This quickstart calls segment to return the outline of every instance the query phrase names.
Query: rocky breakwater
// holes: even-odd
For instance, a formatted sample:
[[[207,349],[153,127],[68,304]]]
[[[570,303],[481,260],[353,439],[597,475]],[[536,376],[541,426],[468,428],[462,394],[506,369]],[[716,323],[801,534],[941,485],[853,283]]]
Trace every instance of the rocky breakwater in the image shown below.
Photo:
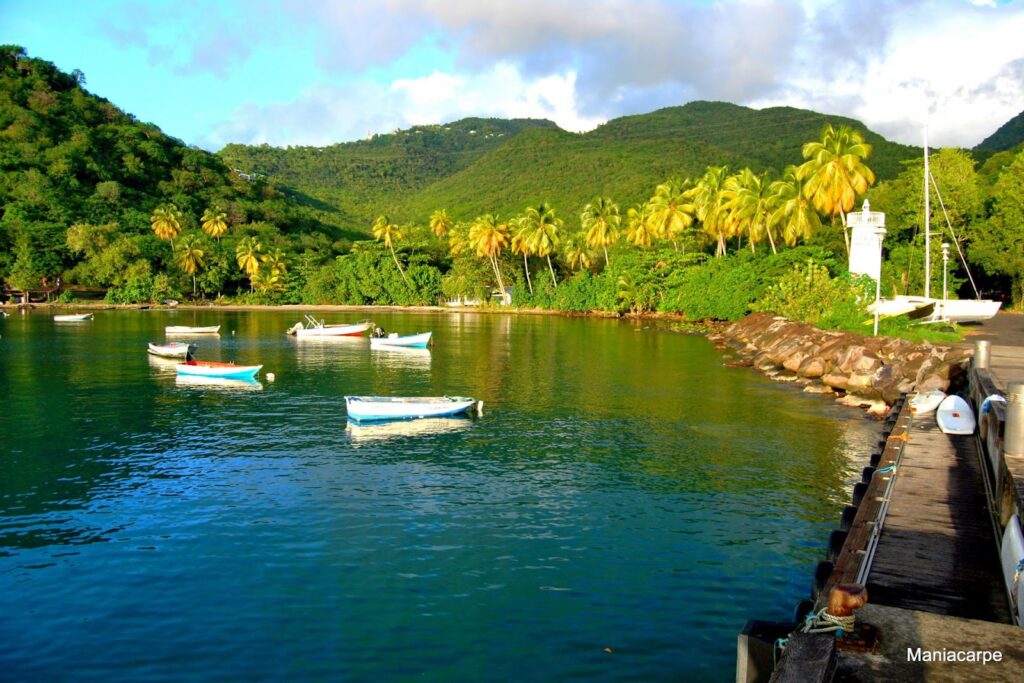
[[[872,412],[882,412],[904,392],[942,390],[957,386],[966,376],[971,350],[966,348],[934,345],[927,342],[916,344],[906,340],[821,330],[810,325],[765,313],[754,313],[708,336],[722,349],[733,349],[742,359],[740,364],[749,364],[778,380],[800,382],[808,392],[838,395],[842,403],[865,407]]]

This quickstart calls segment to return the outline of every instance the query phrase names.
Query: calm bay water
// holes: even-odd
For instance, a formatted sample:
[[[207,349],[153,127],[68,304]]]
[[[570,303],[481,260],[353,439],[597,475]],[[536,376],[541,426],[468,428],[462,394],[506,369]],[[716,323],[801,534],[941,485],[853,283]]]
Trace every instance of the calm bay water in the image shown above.
[[[282,334],[300,315],[281,311],[99,311],[92,323],[56,324],[48,313],[12,314],[0,329],[0,680],[512,680],[732,680],[737,632],[747,618],[785,619],[809,590],[811,573],[877,433],[876,423],[743,369],[728,369],[706,339],[623,321],[452,313],[372,313],[378,325],[404,333],[433,330],[435,347],[425,354],[370,351],[367,342],[299,342]],[[200,358],[263,363],[277,378],[258,391],[178,385],[171,365],[146,357],[145,342],[162,339],[164,325],[221,325],[220,337],[197,338]],[[485,401],[483,419],[349,428],[341,396],[347,394],[460,394]],[[356,313],[327,313],[329,323],[356,320]]]

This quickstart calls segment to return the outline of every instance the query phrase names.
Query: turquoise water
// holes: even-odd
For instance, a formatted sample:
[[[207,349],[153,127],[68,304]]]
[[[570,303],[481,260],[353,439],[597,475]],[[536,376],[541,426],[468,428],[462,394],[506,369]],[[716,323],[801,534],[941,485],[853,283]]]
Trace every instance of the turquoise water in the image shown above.
[[[297,341],[282,332],[300,317],[292,311],[98,311],[93,322],[60,324],[39,312],[0,320],[0,678],[18,680],[532,680],[732,680],[736,634],[747,618],[785,619],[809,590],[811,573],[878,430],[858,413],[765,379],[751,370],[726,368],[706,339],[625,321],[461,313],[373,313],[378,324],[402,334],[433,330],[435,346],[426,354],[371,351],[366,339],[333,343]],[[146,342],[162,339],[164,325],[221,325],[221,336],[197,339],[200,358],[264,364],[261,384],[249,389],[178,384],[172,366],[147,357]],[[470,395],[485,401],[482,419],[347,427],[344,394]],[[327,322],[355,321],[359,314],[332,313]]]

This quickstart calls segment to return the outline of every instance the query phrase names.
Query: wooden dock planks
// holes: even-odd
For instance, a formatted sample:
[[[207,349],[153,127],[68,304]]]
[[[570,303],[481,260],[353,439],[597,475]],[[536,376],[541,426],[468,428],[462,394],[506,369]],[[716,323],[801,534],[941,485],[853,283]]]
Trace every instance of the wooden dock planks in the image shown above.
[[[972,619],[1009,623],[1010,617],[1003,588],[994,534],[988,510],[975,437],[946,435],[940,431],[931,416],[914,416],[867,582],[871,603]]]

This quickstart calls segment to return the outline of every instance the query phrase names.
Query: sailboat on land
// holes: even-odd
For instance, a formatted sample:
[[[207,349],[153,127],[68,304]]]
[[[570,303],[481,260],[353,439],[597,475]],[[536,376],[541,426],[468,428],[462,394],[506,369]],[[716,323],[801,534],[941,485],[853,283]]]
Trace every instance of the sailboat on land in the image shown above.
[[[924,144],[924,160],[925,280],[923,296],[899,295],[891,299],[883,299],[867,308],[873,314],[877,307],[879,315],[883,317],[907,314],[913,318],[918,318],[920,323],[952,322],[957,323],[979,322],[995,317],[1002,302],[977,298],[973,299],[949,299],[945,287],[945,276],[943,296],[941,299],[931,297],[930,292],[931,255],[930,248],[930,188],[934,185],[954,244],[966,270],[976,297],[980,296],[965,259],[948,218],[937,185],[929,170],[929,152],[927,134],[925,129]]]

